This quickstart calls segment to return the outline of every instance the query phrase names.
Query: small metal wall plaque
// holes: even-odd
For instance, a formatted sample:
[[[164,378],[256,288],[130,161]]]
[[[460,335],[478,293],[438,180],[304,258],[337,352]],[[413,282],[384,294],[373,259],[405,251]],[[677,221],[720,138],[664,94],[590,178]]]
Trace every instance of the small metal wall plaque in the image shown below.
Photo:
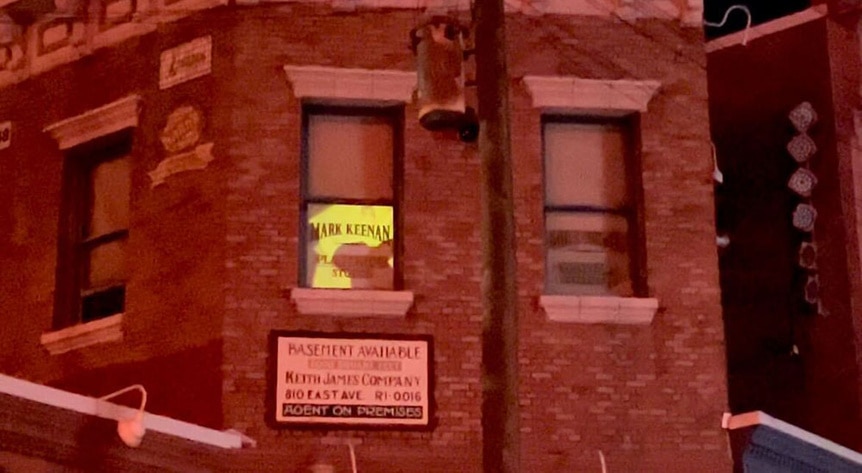
[[[205,36],[162,52],[160,58],[159,87],[163,90],[184,82],[209,74],[212,69],[212,36]]]

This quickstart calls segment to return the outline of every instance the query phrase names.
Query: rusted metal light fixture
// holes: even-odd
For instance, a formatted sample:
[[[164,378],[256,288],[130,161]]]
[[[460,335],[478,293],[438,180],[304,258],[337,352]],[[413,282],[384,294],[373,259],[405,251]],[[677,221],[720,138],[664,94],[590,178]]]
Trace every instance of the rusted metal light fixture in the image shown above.
[[[445,16],[435,16],[411,31],[411,43],[417,59],[419,117],[420,125],[429,130],[437,130],[454,129],[458,131],[460,139],[465,142],[474,142],[478,136],[478,120],[474,109],[466,105],[464,90],[465,86],[464,64],[464,39],[469,30],[461,25],[457,19]]]

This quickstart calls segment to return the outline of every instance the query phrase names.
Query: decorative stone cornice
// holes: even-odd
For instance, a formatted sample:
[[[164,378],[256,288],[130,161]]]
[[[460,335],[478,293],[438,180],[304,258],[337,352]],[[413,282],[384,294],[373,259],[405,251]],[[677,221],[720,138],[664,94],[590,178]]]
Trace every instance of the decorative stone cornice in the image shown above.
[[[95,51],[155,31],[160,24],[172,22],[204,10],[228,4],[228,0],[178,0],[167,3],[163,0],[139,0],[132,2],[110,2],[111,16],[128,17],[125,22],[100,26],[98,19],[91,17],[85,18],[66,17],[53,12],[38,17],[34,23],[25,27],[26,48],[23,41],[5,53],[12,58],[0,70],[0,88],[22,81],[62,65],[74,62],[91,54]],[[0,16],[5,7],[24,0],[0,0]],[[53,44],[46,48],[44,42],[49,36]],[[57,18],[64,18],[68,21],[57,23]]]
[[[637,80],[609,80],[587,79],[570,76],[525,76],[523,79],[533,100],[533,107],[538,108],[570,110],[585,110],[632,111],[645,112],[649,102],[659,89],[660,82],[652,80],[641,81]]]
[[[63,150],[105,135],[127,128],[137,126],[141,99],[139,95],[132,95],[73,117],[68,118],[48,126],[43,130],[48,133],[57,141],[59,149]]]
[[[416,72],[389,70],[374,70],[313,66],[298,66],[286,65],[284,69],[292,85],[294,96],[298,98],[316,98],[350,100],[366,100],[385,101],[411,103],[417,80]]]
[[[632,21],[642,18],[676,20],[685,26],[693,26],[700,27],[703,8],[703,0],[506,0],[505,5],[506,11],[511,13],[516,12],[534,16],[547,14],[562,15],[617,17],[626,21]],[[238,0],[240,4],[256,4],[266,2],[295,3],[313,3],[329,5],[334,11],[353,11],[359,9],[399,8],[408,9],[422,8],[426,13],[444,13],[456,11],[468,11],[472,3],[468,0],[289,0]]]

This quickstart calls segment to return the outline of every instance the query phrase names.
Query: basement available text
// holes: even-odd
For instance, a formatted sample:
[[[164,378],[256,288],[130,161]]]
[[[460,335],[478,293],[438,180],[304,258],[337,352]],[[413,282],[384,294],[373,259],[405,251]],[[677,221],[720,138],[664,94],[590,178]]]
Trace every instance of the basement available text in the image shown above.
[[[357,347],[350,345],[315,343],[289,343],[287,349],[287,356],[293,356],[300,355],[310,357],[356,358],[396,359],[411,360],[419,360],[423,354],[420,346],[394,346],[380,345],[368,346],[364,345]]]

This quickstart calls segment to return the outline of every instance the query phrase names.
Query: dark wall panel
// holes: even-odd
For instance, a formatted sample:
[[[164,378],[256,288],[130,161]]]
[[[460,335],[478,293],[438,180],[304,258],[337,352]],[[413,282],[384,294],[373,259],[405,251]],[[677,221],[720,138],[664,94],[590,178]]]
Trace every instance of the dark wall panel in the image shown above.
[[[859,425],[855,355],[847,271],[846,234],[843,220],[825,20],[818,20],[761,38],[744,46],[738,45],[713,52],[708,56],[711,129],[725,183],[717,187],[717,232],[730,236],[730,246],[720,250],[721,281],[727,345],[730,408],[735,412],[761,410],[848,445],[856,441],[850,433]],[[809,162],[819,181],[811,200],[819,213],[813,239],[819,247],[817,262],[821,288],[821,306],[805,303],[802,286],[808,274],[797,265],[799,243],[812,236],[793,227],[791,217],[800,198],[787,187],[788,178],[798,167],[784,146],[796,134],[787,114],[802,101],[810,101],[821,119],[809,132],[820,150]]]

